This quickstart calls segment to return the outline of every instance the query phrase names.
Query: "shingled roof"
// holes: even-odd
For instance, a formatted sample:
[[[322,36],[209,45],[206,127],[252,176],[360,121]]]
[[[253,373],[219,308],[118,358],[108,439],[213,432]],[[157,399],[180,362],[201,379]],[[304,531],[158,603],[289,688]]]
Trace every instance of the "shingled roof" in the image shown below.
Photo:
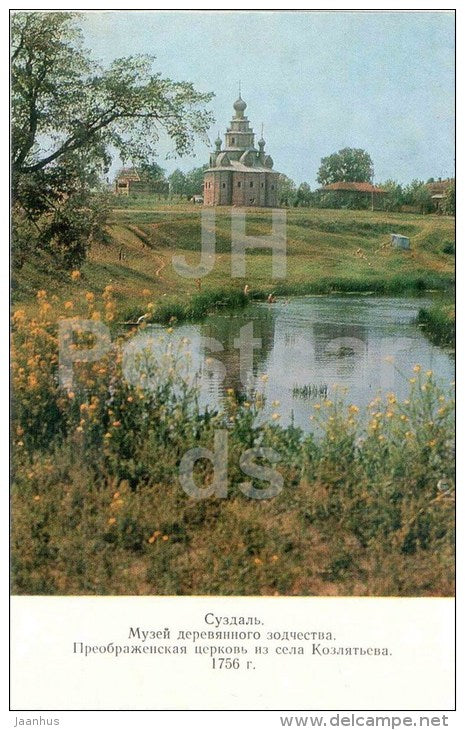
[[[426,186],[432,196],[444,194],[449,187],[454,184],[454,179],[448,179],[446,180],[435,181],[430,183],[426,183]]]
[[[327,191],[353,191],[357,192],[370,193],[385,194],[386,191],[371,184],[367,182],[352,182],[340,181],[325,186],[321,189]]]

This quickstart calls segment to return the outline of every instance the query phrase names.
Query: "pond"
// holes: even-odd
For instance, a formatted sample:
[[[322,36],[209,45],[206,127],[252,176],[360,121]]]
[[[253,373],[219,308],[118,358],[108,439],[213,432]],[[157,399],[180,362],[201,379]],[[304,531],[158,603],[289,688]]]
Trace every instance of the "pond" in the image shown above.
[[[338,394],[362,409],[377,395],[392,392],[399,398],[405,398],[409,391],[413,365],[418,364],[433,371],[437,380],[446,387],[454,380],[454,362],[453,353],[432,344],[415,323],[419,308],[432,304],[432,299],[427,297],[390,297],[355,295],[311,296],[278,299],[275,303],[253,302],[247,308],[213,313],[200,323],[178,326],[170,336],[175,342],[187,337],[192,359],[189,364],[190,374],[196,373],[201,402],[204,406],[219,407],[228,388],[248,396],[255,386],[264,391],[267,401],[263,415],[268,418],[277,411],[282,425],[293,422],[307,431],[312,427],[309,417],[313,405],[327,397],[334,400]],[[249,326],[251,322],[253,327],[254,349],[241,358],[238,347],[241,329]],[[152,334],[159,332],[159,327],[150,327]]]

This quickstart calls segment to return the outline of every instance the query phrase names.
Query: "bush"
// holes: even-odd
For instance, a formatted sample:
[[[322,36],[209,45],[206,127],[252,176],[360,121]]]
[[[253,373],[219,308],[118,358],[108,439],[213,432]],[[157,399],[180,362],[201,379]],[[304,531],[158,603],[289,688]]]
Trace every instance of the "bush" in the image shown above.
[[[375,398],[364,415],[356,406],[327,398],[313,409],[317,435],[304,435],[299,428],[279,426],[279,407],[271,420],[258,426],[266,396],[266,381],[244,398],[229,390],[220,413],[199,408],[197,391],[181,378],[189,359],[187,341],[160,364],[142,352],[134,365],[145,378],[134,384],[122,378],[122,357],[112,352],[99,361],[75,365],[74,392],[64,391],[58,383],[57,316],[70,316],[73,308],[39,291],[37,318],[27,318],[23,310],[14,312],[13,383],[15,405],[12,428],[14,442],[13,521],[13,588],[16,593],[65,594],[377,595],[451,595],[454,569],[453,400],[436,385],[433,374],[416,366],[409,398],[399,404],[394,394]],[[201,446],[210,448],[216,428],[227,429],[229,442],[229,498],[194,500],[185,495],[177,481],[179,461],[188,449]],[[275,449],[281,457],[278,468],[284,479],[284,490],[272,500],[247,500],[237,487],[245,478],[237,462],[244,449],[258,445]],[[110,286],[98,307],[92,295],[85,295],[89,318],[112,323],[116,314]],[[196,467],[199,483],[209,484],[211,469],[201,460]]]

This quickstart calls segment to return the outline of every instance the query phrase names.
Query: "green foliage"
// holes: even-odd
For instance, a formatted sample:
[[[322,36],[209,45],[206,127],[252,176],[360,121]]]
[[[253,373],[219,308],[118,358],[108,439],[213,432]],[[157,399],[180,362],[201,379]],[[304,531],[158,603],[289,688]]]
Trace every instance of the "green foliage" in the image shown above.
[[[454,345],[455,341],[455,314],[454,305],[450,304],[448,305],[437,305],[428,309],[422,308],[419,310],[418,321],[426,333],[434,343],[441,345]]]
[[[423,181],[417,180],[413,180],[404,190],[404,204],[415,206],[422,213],[426,213],[431,212],[434,208],[431,198],[431,193]]]
[[[373,163],[369,154],[365,151],[361,149],[351,148],[345,148],[322,159],[317,178],[317,182],[324,186],[333,183],[342,181],[349,182],[370,182],[373,176]]]
[[[404,203],[404,195],[402,186],[394,180],[390,179],[379,186],[387,193],[383,197],[383,206],[386,211],[399,211]]]
[[[144,161],[139,165],[139,173],[142,180],[156,183],[162,181],[164,181],[166,177],[164,169],[160,167],[157,163]]]
[[[297,190],[295,182],[285,175],[280,173],[279,178],[278,186],[279,196],[279,202],[281,206],[289,207],[293,207],[297,199]]]
[[[54,257],[57,267],[71,268],[80,266],[85,259],[87,250],[93,241],[102,240],[104,236],[104,228],[110,209],[110,196],[105,191],[88,190],[96,182],[92,171],[70,156],[59,165],[54,163],[47,167],[27,175],[14,175],[14,201],[12,213],[13,227],[13,264],[15,269],[21,269],[28,257],[35,257],[42,252]]]
[[[187,183],[185,174],[179,169],[175,169],[169,176],[168,179],[170,187],[170,193],[182,196],[186,195]]]
[[[69,267],[78,265],[83,261],[89,241],[99,222],[102,236],[103,217],[96,215],[89,220],[89,210],[92,206],[89,193],[95,190],[102,175],[109,170],[110,150],[118,150],[122,159],[143,162],[154,157],[161,129],[172,138],[177,154],[186,154],[192,150],[194,138],[205,134],[212,121],[211,114],[203,108],[212,99],[212,94],[197,92],[190,83],[172,81],[152,72],[152,58],[145,56],[117,59],[106,69],[101,68],[82,47],[82,36],[77,13],[15,11],[11,24],[12,48],[11,72],[12,120],[12,171],[15,239],[13,247],[15,265],[20,266],[33,249],[54,252],[62,265]],[[142,172],[149,177],[162,172],[158,166],[146,164]]]
[[[298,186],[296,196],[297,206],[302,207],[309,207],[312,202],[312,196],[311,189],[308,183],[304,182]]]
[[[208,163],[200,167],[194,168],[186,173],[186,195],[191,198],[194,195],[199,195],[203,194],[204,171],[208,168]]]
[[[212,94],[196,92],[191,83],[173,81],[151,71],[152,57],[140,56],[117,59],[106,69],[102,69],[82,48],[82,35],[78,25],[79,16],[74,13],[44,12],[25,13],[17,12],[12,17],[12,96],[13,118],[13,170],[27,174],[41,169],[63,155],[81,148],[91,150],[101,159],[109,145],[115,147],[124,159],[145,160],[155,155],[160,127],[173,139],[177,154],[185,154],[191,151],[195,135],[204,135],[212,121],[211,114],[202,107],[212,99]],[[42,136],[58,140],[50,152],[41,153],[37,143]]]
[[[443,200],[442,211],[447,215],[455,216],[455,180],[446,190],[445,195],[445,199]]]
[[[170,193],[190,198],[194,195],[201,195],[203,192],[203,187],[204,171],[207,169],[208,165],[203,165],[203,166],[195,168],[185,173],[178,169],[175,170],[168,178],[170,185]]]

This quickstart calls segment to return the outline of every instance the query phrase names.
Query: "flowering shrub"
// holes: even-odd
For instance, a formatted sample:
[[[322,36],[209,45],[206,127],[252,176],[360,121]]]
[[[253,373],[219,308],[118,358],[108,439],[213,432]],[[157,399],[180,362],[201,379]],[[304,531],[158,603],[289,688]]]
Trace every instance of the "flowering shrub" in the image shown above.
[[[166,346],[166,359],[159,365],[143,350],[134,362],[139,379],[123,377],[124,360],[119,345],[94,362],[75,363],[73,390],[65,390],[59,384],[58,321],[72,316],[82,305],[37,292],[37,316],[29,319],[21,308],[13,314],[13,433],[14,451],[13,514],[13,588],[18,593],[165,594],[233,594],[450,595],[453,590],[454,560],[453,399],[436,384],[433,372],[414,367],[409,398],[399,402],[393,392],[373,399],[366,414],[342,398],[316,403],[309,414],[317,427],[314,435],[305,435],[299,428],[280,426],[280,403],[275,400],[270,421],[262,423],[267,384],[265,375],[257,389],[242,397],[228,390],[221,413],[199,408],[196,386],[183,376],[189,369],[188,341],[176,349]],[[195,500],[183,492],[178,481],[180,461],[188,449],[201,446],[211,449],[216,429],[228,430],[228,498]],[[243,451],[258,445],[274,449],[281,458],[276,468],[284,478],[284,489],[272,500],[248,500],[238,488],[245,478],[238,464]],[[87,318],[115,327],[116,311],[110,286],[97,301],[91,292],[84,295]],[[194,470],[199,486],[208,485],[213,477],[210,463],[199,459]],[[72,346],[85,347],[92,343],[89,334],[76,329]],[[252,480],[255,489],[263,488],[263,482]]]

